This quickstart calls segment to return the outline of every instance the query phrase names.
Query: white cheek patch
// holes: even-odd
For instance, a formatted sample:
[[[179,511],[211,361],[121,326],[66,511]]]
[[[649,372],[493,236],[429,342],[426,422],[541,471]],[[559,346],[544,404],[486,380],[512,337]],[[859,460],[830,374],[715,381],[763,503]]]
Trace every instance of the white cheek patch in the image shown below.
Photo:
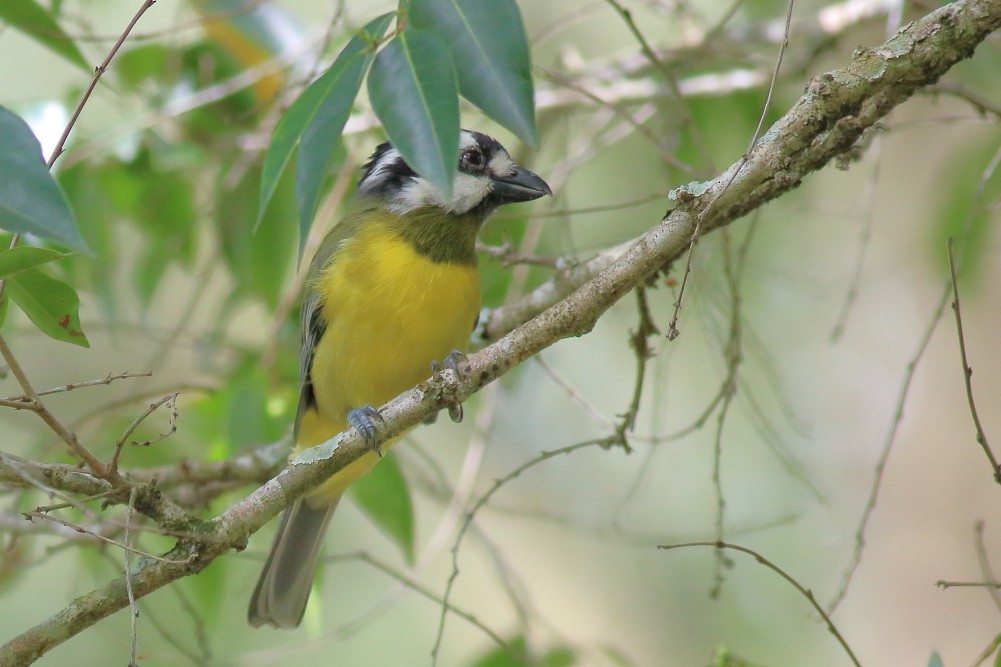
[[[442,193],[427,180],[420,178],[407,184],[393,196],[387,208],[397,214],[404,214],[426,205],[433,205],[452,213],[463,214],[478,205],[491,191],[491,181],[485,176],[476,176],[459,172],[453,184],[453,197],[447,201]]]

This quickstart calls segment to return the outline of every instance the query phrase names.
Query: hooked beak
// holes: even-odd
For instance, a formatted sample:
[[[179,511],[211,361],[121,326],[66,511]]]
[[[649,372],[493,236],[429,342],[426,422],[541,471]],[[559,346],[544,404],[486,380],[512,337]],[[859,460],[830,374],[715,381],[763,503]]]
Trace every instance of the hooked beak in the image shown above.
[[[510,174],[502,176],[491,176],[492,184],[492,194],[503,203],[525,202],[537,199],[545,195],[552,196],[552,191],[548,184],[536,174],[523,168],[516,166]]]

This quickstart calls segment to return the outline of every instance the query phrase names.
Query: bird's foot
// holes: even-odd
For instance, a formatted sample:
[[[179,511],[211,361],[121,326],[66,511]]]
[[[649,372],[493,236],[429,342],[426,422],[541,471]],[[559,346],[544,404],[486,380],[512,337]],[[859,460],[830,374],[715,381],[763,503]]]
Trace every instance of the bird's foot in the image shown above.
[[[364,441],[381,459],[382,455],[381,449],[376,442],[377,431],[376,426],[376,422],[382,422],[383,418],[377,409],[369,403],[360,408],[348,411],[347,420],[349,424],[357,430]]]
[[[453,349],[444,359],[442,363],[434,359],[431,364],[432,373],[437,373],[444,369],[451,369],[462,379],[466,374],[468,366],[468,360],[465,354],[459,350]],[[463,411],[461,403],[458,402],[447,405],[447,410],[451,421],[458,423],[462,421],[463,417]],[[437,413],[431,417],[427,419],[425,423],[430,424],[435,422],[437,418]]]

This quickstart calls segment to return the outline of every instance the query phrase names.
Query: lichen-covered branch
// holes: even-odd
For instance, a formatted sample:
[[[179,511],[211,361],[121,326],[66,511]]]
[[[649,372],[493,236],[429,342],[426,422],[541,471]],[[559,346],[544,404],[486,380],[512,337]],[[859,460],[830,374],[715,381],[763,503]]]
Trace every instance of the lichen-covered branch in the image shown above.
[[[425,420],[446,404],[466,398],[513,367],[561,339],[586,334],[609,307],[679,255],[689,246],[697,222],[703,234],[729,223],[798,186],[804,177],[850,150],[865,131],[921,87],[932,85],[954,64],[972,55],[977,45],[1001,25],[1001,0],[965,0],[943,7],[906,27],[878,48],[858,49],[848,67],[813,78],[800,100],[761,139],[750,152],[713,181],[686,186],[675,191],[676,208],[608,265],[591,267],[595,272],[578,272],[573,281],[530,294],[517,319],[533,318],[517,328],[499,310],[487,325],[487,337],[497,341],[470,357],[461,379],[448,369],[383,406],[378,438],[384,441]],[[148,486],[136,499],[136,509],[183,536],[163,560],[136,557],[130,574],[132,589],[136,599],[202,569],[232,549],[243,549],[250,536],[291,502],[369,450],[353,430],[302,454],[279,474],[213,520],[195,520],[160,503],[155,487]],[[124,576],[71,602],[64,610],[0,647],[0,666],[29,664],[55,646],[129,604]]]

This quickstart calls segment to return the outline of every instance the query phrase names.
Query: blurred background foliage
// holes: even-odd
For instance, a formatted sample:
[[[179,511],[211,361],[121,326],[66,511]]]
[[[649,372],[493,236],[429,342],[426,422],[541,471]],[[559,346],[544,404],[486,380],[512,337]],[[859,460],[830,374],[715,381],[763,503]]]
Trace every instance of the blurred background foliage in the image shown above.
[[[972,59],[890,116],[855,161],[811,177],[799,190],[699,244],[676,342],[656,335],[630,453],[588,446],[534,466],[492,495],[458,550],[459,576],[450,602],[476,620],[449,615],[438,665],[834,665],[848,660],[800,595],[750,558],[703,549],[662,552],[656,545],[721,536],[760,550],[828,604],[856,554],[857,533],[887,440],[895,433],[859,566],[833,620],[865,665],[972,664],[1001,627],[1001,612],[983,589],[937,590],[936,580],[983,580],[1001,544],[997,489],[973,435],[949,311],[917,357],[948,276],[944,240],[955,237],[978,402],[988,435],[1001,432],[1001,378],[998,240],[1000,43],[989,40]],[[54,170],[89,249],[43,267],[78,290],[89,351],[48,340],[12,308],[3,330],[37,389],[146,370],[153,375],[53,395],[48,401],[58,416],[103,457],[149,403],[177,391],[177,431],[161,442],[124,451],[123,466],[134,471],[257,453],[276,467],[296,409],[299,214],[291,169],[279,180],[264,212],[258,211],[264,154],[279,116],[364,23],[396,6],[389,2],[194,0],[157,4],[147,12],[100,84]],[[255,535],[248,550],[140,601],[139,647],[142,665],[428,664],[463,514],[500,479],[544,452],[609,435],[631,402],[636,364],[629,337],[639,325],[635,298],[626,298],[584,339],[563,342],[485,390],[466,406],[466,421],[417,429],[356,491],[354,508],[338,513],[323,574],[303,630],[290,634],[246,627],[245,606],[270,535]],[[785,23],[785,2],[626,2],[553,2],[520,4],[533,55],[540,150],[536,153],[464,102],[461,124],[493,134],[554,187],[555,200],[503,212],[484,230],[483,241],[567,264],[632,239],[662,218],[669,188],[713,176],[742,155],[758,123]],[[9,3],[0,13],[0,104],[26,118],[48,155],[85,86],[138,4],[104,0]],[[51,502],[41,493],[0,487],[0,592],[2,636],[10,638],[121,571],[122,551],[58,525],[24,521],[18,513]],[[857,44],[873,45],[930,8],[916,2],[797,2],[790,41],[765,127],[790,108],[811,76],[845,64]],[[324,186],[305,253],[338,218],[369,152],[383,138],[363,88]],[[130,640],[127,613],[120,613],[53,651],[38,664],[124,662]],[[552,267],[482,259],[485,306],[499,306],[553,277]],[[0,412],[6,452],[41,461],[70,461],[60,444],[26,413]],[[183,502],[214,514],[245,495],[252,481],[219,476],[171,486]],[[647,290],[652,321],[666,332],[682,266]],[[62,518],[117,538],[124,507],[88,516],[70,507]],[[143,421],[132,439],[149,441],[169,429],[166,410]],[[140,548],[155,553],[171,543],[152,532],[139,537]],[[917,368],[897,423],[909,364]],[[645,56],[634,29],[656,50],[656,63]]]

